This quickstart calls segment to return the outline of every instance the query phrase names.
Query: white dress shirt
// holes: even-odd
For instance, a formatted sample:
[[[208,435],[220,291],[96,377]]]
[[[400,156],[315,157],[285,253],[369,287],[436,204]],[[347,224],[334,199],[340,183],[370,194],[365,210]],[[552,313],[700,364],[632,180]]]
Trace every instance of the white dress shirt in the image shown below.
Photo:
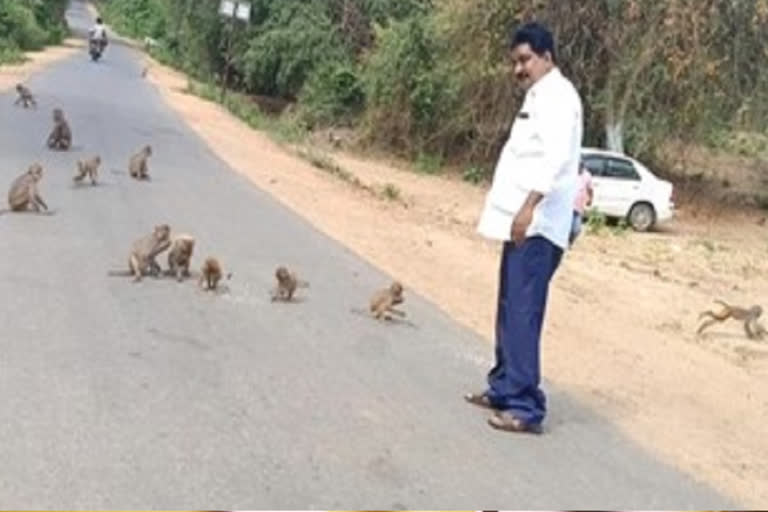
[[[583,127],[581,98],[573,85],[555,66],[529,88],[497,163],[491,187],[486,197],[484,208],[477,229],[480,234],[490,239],[506,241],[511,239],[511,228],[514,218],[531,191],[540,192],[544,196],[535,208],[526,236],[541,235],[563,249],[567,249],[572,220],[574,202],[578,189],[578,175]]]

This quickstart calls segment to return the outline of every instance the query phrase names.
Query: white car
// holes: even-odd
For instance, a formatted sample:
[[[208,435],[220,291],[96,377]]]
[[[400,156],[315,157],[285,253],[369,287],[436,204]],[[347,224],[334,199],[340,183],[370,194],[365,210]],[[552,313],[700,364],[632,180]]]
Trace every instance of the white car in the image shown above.
[[[582,162],[592,175],[593,193],[592,207],[609,218],[623,218],[636,231],[648,231],[658,223],[671,219],[674,214],[673,184],[657,177],[646,167],[638,161],[624,154],[595,148],[582,148],[581,155]]]

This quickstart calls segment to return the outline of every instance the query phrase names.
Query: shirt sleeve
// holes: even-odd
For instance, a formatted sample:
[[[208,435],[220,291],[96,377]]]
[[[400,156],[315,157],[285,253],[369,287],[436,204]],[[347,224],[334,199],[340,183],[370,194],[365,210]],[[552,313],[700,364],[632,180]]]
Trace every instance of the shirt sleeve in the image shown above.
[[[538,98],[534,119],[534,136],[538,143],[537,159],[540,163],[529,174],[529,187],[533,190],[545,195],[551,191],[558,174],[564,166],[572,157],[572,135],[577,116],[571,100],[564,98]]]

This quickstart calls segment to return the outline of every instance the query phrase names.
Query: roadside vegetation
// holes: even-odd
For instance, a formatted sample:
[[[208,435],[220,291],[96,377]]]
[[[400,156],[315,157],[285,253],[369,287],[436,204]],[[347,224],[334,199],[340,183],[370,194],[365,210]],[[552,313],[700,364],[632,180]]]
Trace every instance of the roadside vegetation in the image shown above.
[[[67,4],[67,0],[0,0],[0,63],[23,62],[23,52],[28,51],[40,50],[46,46],[61,43],[69,33],[64,15]]]
[[[250,23],[230,23],[218,14],[218,0],[99,0],[106,21],[127,36],[157,41],[151,51],[156,58],[186,72],[211,92],[218,90],[226,78],[228,89],[282,121],[271,126],[289,124],[292,137],[332,127],[353,133],[356,149],[388,152],[410,160],[419,171],[434,173],[450,168],[474,184],[488,179],[521,97],[511,77],[504,45],[510,26],[535,18],[552,26],[558,41],[560,66],[575,82],[584,99],[586,122],[585,145],[621,150],[648,163],[654,171],[691,190],[700,190],[702,181],[721,181],[710,155],[731,154],[757,165],[768,157],[768,67],[762,64],[768,56],[768,0],[668,0],[652,3],[629,0],[597,0],[589,2],[477,0],[253,0]],[[753,188],[739,199],[759,200]],[[227,67],[227,47],[233,57]]]

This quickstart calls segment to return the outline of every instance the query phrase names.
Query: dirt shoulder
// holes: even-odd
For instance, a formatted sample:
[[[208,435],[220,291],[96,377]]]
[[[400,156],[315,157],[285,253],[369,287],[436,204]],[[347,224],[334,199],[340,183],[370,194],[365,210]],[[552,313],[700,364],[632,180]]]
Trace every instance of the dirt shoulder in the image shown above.
[[[0,91],[4,91],[12,88],[19,82],[25,83],[31,75],[44,69],[49,65],[72,55],[81,49],[84,45],[83,41],[75,38],[65,39],[62,45],[49,47],[41,51],[24,53],[27,59],[24,63],[10,64],[4,64],[0,65]]]
[[[543,373],[551,383],[585,401],[634,440],[666,462],[754,508],[768,499],[768,455],[768,443],[764,443],[768,408],[768,344],[746,341],[736,323],[713,328],[711,334],[698,340],[694,335],[698,315],[716,297],[751,305],[768,292],[767,231],[752,218],[689,218],[683,213],[663,234],[586,234],[567,255],[553,282],[543,346]],[[184,75],[153,62],[148,78],[163,94],[168,102],[224,161],[323,231],[443,308],[449,315],[487,338],[491,351],[499,246],[480,239],[474,231],[485,189],[445,178],[421,175],[339,152],[331,154],[344,171],[359,181],[357,185],[314,167],[212,103],[184,93],[187,81]],[[558,423],[557,405],[552,406],[551,423]]]

